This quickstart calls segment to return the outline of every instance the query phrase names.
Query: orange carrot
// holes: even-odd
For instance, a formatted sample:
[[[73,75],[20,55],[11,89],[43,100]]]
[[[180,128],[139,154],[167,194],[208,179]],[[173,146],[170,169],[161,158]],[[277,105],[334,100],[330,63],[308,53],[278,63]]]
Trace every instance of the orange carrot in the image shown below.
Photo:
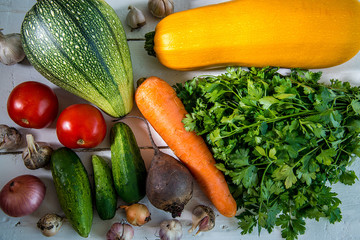
[[[215,167],[215,161],[204,140],[194,132],[190,132],[186,131],[182,122],[183,119],[187,113],[183,104],[176,94],[175,90],[165,81],[157,77],[149,77],[137,89],[135,95],[135,101],[140,111],[158,133],[173,151],[176,156],[183,162],[190,171],[206,195],[221,214],[227,217],[231,217],[235,216],[237,208],[236,203],[229,190],[229,188],[222,172]]]

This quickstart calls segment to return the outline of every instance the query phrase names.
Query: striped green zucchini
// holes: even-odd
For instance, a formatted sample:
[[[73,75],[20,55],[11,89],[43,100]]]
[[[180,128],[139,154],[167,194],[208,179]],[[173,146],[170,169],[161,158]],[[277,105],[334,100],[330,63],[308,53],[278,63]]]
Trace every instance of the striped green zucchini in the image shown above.
[[[133,100],[134,88],[132,67],[129,49],[125,33],[121,22],[113,9],[105,1],[99,0],[39,0],[27,13],[22,23],[21,32],[23,47],[27,57],[36,70],[50,81],[64,89],[89,101],[96,105],[109,115],[115,117],[123,116],[130,112],[133,106]]]

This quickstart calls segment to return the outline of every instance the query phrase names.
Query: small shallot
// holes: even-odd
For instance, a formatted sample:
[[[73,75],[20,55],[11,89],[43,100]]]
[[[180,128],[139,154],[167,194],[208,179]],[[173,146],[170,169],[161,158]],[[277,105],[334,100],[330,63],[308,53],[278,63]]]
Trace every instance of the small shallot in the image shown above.
[[[150,221],[151,219],[151,214],[148,209],[146,205],[138,203],[136,203],[129,206],[123,205],[119,207],[126,210],[126,218],[129,223],[135,226],[141,226]]]
[[[208,231],[214,228],[215,224],[215,215],[213,211],[210,207],[203,205],[198,205],[193,209],[192,214],[192,220],[193,222],[192,226],[189,230],[189,232],[193,232],[197,227],[199,227],[198,231],[196,233]]]
[[[182,232],[182,227],[181,222],[175,219],[171,219],[173,220],[166,220],[162,222],[161,221],[159,235],[161,240],[177,240],[181,239],[183,233]]]
[[[111,227],[107,233],[106,238],[107,236],[107,240],[129,240],[133,239],[134,234],[134,230],[132,226],[128,224],[124,223],[114,223]]]
[[[23,152],[22,157],[25,165],[28,169],[32,169],[32,170],[40,168],[47,166],[50,161],[51,155],[53,151],[53,149],[49,146],[43,143],[39,143],[35,142],[33,135],[27,133],[26,137],[27,143],[27,147]]]
[[[53,213],[50,213],[45,215],[41,218],[39,220],[37,223],[37,227],[41,230],[42,234],[48,237],[54,236],[60,229],[63,223],[64,219],[65,218]]]
[[[19,147],[20,143],[21,145],[22,136],[17,129],[8,126],[3,124],[0,124],[0,149],[13,149]]]

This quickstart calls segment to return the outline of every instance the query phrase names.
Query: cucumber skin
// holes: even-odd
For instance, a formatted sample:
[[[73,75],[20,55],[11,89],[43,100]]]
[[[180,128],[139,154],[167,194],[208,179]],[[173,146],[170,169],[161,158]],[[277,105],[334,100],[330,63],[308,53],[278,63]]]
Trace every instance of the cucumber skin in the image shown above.
[[[126,124],[122,122],[117,122],[111,129],[110,133],[111,143],[111,155],[112,169],[115,188],[118,195],[122,200],[129,204],[136,203],[144,197],[146,193],[146,181],[147,173],[144,161],[134,135],[130,127]]]
[[[95,198],[96,208],[100,218],[103,220],[107,220],[112,219],[115,215],[117,207],[117,197],[113,182],[112,174],[111,169],[104,159],[96,155],[92,155],[92,162],[94,174],[94,178]]]
[[[72,226],[81,237],[88,237],[91,230],[93,217],[93,211],[91,189],[90,182],[85,168],[77,154],[69,148],[64,147],[58,149],[53,152],[51,157],[50,166],[57,194],[61,207]]]

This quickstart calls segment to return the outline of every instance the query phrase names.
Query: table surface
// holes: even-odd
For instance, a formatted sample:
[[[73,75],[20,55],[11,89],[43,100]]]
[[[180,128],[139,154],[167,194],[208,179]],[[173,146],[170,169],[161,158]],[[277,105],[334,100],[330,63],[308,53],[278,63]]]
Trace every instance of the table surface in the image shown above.
[[[147,55],[143,47],[144,43],[144,34],[154,29],[159,20],[150,15],[147,9],[147,0],[108,0],[107,2],[113,7],[123,23],[127,35],[132,61],[135,81],[142,77],[157,76],[165,80],[172,85],[177,82],[182,82],[204,73],[217,74],[221,73],[225,69],[181,72],[168,69],[163,66],[154,58]],[[0,188],[17,175],[32,174],[40,177],[48,187],[45,199],[39,208],[33,214],[19,218],[12,218],[0,211],[0,239],[47,239],[36,227],[36,223],[40,217],[49,212],[62,213],[55,191],[50,171],[44,169],[30,170],[25,167],[22,160],[21,154],[25,146],[25,142],[21,148],[13,151],[0,150]],[[9,118],[6,108],[7,98],[14,87],[22,82],[29,81],[38,81],[46,84],[54,90],[60,102],[59,113],[68,106],[77,103],[85,103],[87,102],[52,84],[41,75],[26,60],[18,64],[10,66],[0,65],[0,111],[1,123],[18,128],[23,135],[30,133],[34,135],[37,141],[50,143],[53,148],[57,148],[61,146],[56,136],[54,123],[46,129],[25,129],[18,126]],[[356,182],[353,186],[347,186],[338,183],[332,187],[342,202],[341,207],[343,218],[340,223],[332,224],[325,220],[316,221],[306,220],[307,231],[299,239],[335,240],[344,239],[360,239],[360,200],[360,183]],[[183,226],[183,239],[217,239],[221,238],[246,240],[255,239],[262,239],[277,240],[282,239],[279,227],[270,234],[263,230],[259,236],[256,229],[252,234],[241,235],[238,227],[236,218],[228,218],[221,216],[215,209],[216,217],[216,224],[214,229],[209,232],[201,233],[196,236],[192,233],[187,232],[191,225],[191,209],[198,204],[212,205],[196,185],[194,191],[194,196],[187,205],[182,215],[179,219]],[[5,34],[19,32],[22,21],[26,12],[35,4],[36,0],[0,0],[0,26]],[[360,80],[360,53],[351,60],[341,65],[325,69],[315,69],[323,72],[322,81],[329,81],[329,79],[339,79],[359,86]],[[158,227],[161,221],[171,218],[170,214],[153,207],[146,197],[139,202],[147,205],[152,215],[152,221],[141,227],[134,227],[135,231],[134,239],[159,239],[158,232]],[[153,156],[153,152],[144,123],[137,119],[124,120],[132,129],[139,145],[147,168]],[[108,133],[103,143],[94,149],[86,150],[76,150],[83,162],[88,172],[92,172],[90,157],[93,153],[110,160],[109,141],[109,130],[113,123],[111,118],[104,114],[108,127]],[[104,239],[107,231],[113,223],[122,221],[125,217],[124,212],[119,210],[113,219],[104,221],[100,219],[95,210],[92,230],[88,239]],[[129,3],[143,11],[147,21],[146,25],[139,30],[132,31],[125,23]],[[220,2],[219,0],[175,0],[175,11],[180,11],[205,5]],[[82,239],[66,221],[59,233],[52,239]],[[160,137],[152,130],[157,145],[162,147],[163,151],[173,156],[173,154]],[[360,163],[356,160],[352,167],[358,175],[360,171]],[[130,115],[141,115],[135,106]]]

